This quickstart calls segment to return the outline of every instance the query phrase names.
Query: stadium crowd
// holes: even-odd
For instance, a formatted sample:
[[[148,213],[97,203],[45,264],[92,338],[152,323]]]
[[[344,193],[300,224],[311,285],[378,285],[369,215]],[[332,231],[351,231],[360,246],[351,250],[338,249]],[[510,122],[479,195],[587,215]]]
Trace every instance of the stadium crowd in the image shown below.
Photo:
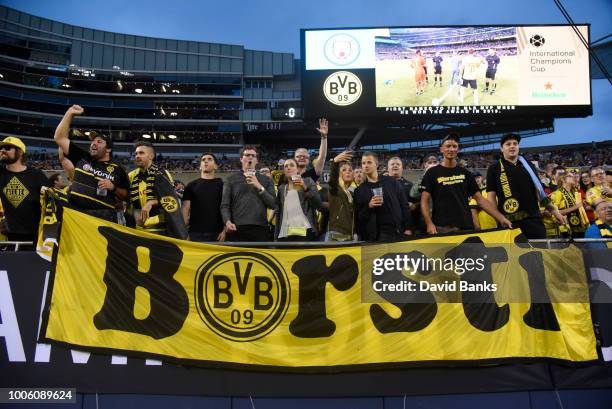
[[[0,198],[4,211],[0,231],[10,241],[36,241],[41,215],[40,192],[54,197],[57,203],[106,220],[154,233],[198,241],[254,242],[259,241],[398,241],[410,236],[491,229],[500,227],[519,228],[528,239],[563,237],[610,237],[612,218],[612,176],[608,166],[612,157],[607,149],[561,150],[520,155],[520,135],[506,134],[501,139],[499,152],[460,154],[460,137],[451,133],[441,140],[438,152],[424,154],[407,153],[384,156],[372,151],[362,152],[358,158],[356,152],[346,151],[327,156],[328,122],[321,118],[318,129],[321,139],[317,157],[311,160],[309,149],[297,148],[292,156],[278,159],[268,156],[263,163],[257,146],[244,146],[237,162],[205,152],[195,160],[181,161],[156,155],[154,146],[148,141],[136,142],[133,157],[118,162],[112,157],[113,141],[109,136],[97,133],[90,135],[90,147],[87,151],[69,139],[72,118],[83,113],[81,106],[72,105],[54,132],[59,154],[40,152],[26,159],[27,146],[17,137],[7,137],[0,144]],[[169,169],[199,170],[200,177],[186,185],[172,178]],[[417,168],[425,169],[420,181],[404,179],[404,170]],[[40,169],[54,168],[56,159],[68,178],[57,172],[49,180]],[[330,169],[329,184],[321,184],[321,178],[327,161]],[[239,168],[222,179],[216,173],[234,167]],[[486,175],[470,169],[487,168]]]

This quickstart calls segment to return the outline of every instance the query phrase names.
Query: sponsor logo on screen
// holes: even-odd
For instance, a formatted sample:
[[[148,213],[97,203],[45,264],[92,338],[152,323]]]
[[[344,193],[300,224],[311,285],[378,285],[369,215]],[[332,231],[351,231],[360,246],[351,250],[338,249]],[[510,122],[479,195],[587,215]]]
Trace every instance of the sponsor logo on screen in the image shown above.
[[[353,36],[344,33],[340,34],[336,34],[330,37],[326,42],[324,48],[324,53],[327,60],[331,63],[336,65],[343,66],[351,64],[359,57],[360,51],[360,46],[358,41]]]
[[[530,38],[530,44],[534,46],[535,47],[540,47],[544,45],[545,43],[545,38],[542,36],[538,34],[536,34],[531,37]]]
[[[363,86],[359,78],[353,73],[346,71],[339,71],[328,76],[323,85],[323,92],[328,101],[336,105],[343,106],[351,105],[359,99],[362,93]]]

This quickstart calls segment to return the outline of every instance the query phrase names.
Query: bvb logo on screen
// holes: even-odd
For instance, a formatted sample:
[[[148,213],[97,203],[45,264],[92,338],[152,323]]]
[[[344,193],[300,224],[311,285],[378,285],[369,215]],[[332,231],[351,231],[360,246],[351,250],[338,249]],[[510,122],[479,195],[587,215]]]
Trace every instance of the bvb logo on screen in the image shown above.
[[[282,320],[287,311],[290,300],[290,284],[286,273],[280,263],[270,256],[262,253],[246,252],[237,252],[218,255],[211,257],[198,269],[195,280],[195,299],[199,315],[206,325],[219,336],[234,341],[251,341],[265,336],[275,329]]]
[[[323,85],[323,92],[328,101],[336,105],[345,106],[352,104],[360,98],[363,88],[360,79],[353,73],[346,71],[338,71],[328,76]]]

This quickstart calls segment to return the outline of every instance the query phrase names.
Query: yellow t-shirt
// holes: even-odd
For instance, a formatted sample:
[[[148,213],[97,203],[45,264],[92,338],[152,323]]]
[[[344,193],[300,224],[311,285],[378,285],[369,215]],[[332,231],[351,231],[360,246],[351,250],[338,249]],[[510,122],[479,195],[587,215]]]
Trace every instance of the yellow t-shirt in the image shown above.
[[[587,190],[585,200],[586,198],[586,202],[592,207],[595,207],[595,204],[599,202],[601,200],[612,201],[612,197],[604,197],[602,193],[602,187],[600,186],[595,186]]]
[[[478,218],[481,230],[493,229],[498,227],[495,219],[486,212],[484,210],[480,209],[475,199],[472,198],[469,202],[470,208],[477,209],[478,214]],[[482,189],[481,192],[482,196],[487,200],[487,193],[486,189]]]

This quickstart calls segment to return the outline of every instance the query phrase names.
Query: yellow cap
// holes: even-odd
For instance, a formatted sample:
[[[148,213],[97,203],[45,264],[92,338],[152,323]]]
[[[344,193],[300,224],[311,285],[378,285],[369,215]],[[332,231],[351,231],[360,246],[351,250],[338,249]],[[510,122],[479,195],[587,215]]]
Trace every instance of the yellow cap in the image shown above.
[[[19,138],[10,136],[6,138],[1,142],[0,143],[0,147],[3,146],[8,145],[13,146],[20,149],[25,153],[26,151],[26,147],[25,145]]]

